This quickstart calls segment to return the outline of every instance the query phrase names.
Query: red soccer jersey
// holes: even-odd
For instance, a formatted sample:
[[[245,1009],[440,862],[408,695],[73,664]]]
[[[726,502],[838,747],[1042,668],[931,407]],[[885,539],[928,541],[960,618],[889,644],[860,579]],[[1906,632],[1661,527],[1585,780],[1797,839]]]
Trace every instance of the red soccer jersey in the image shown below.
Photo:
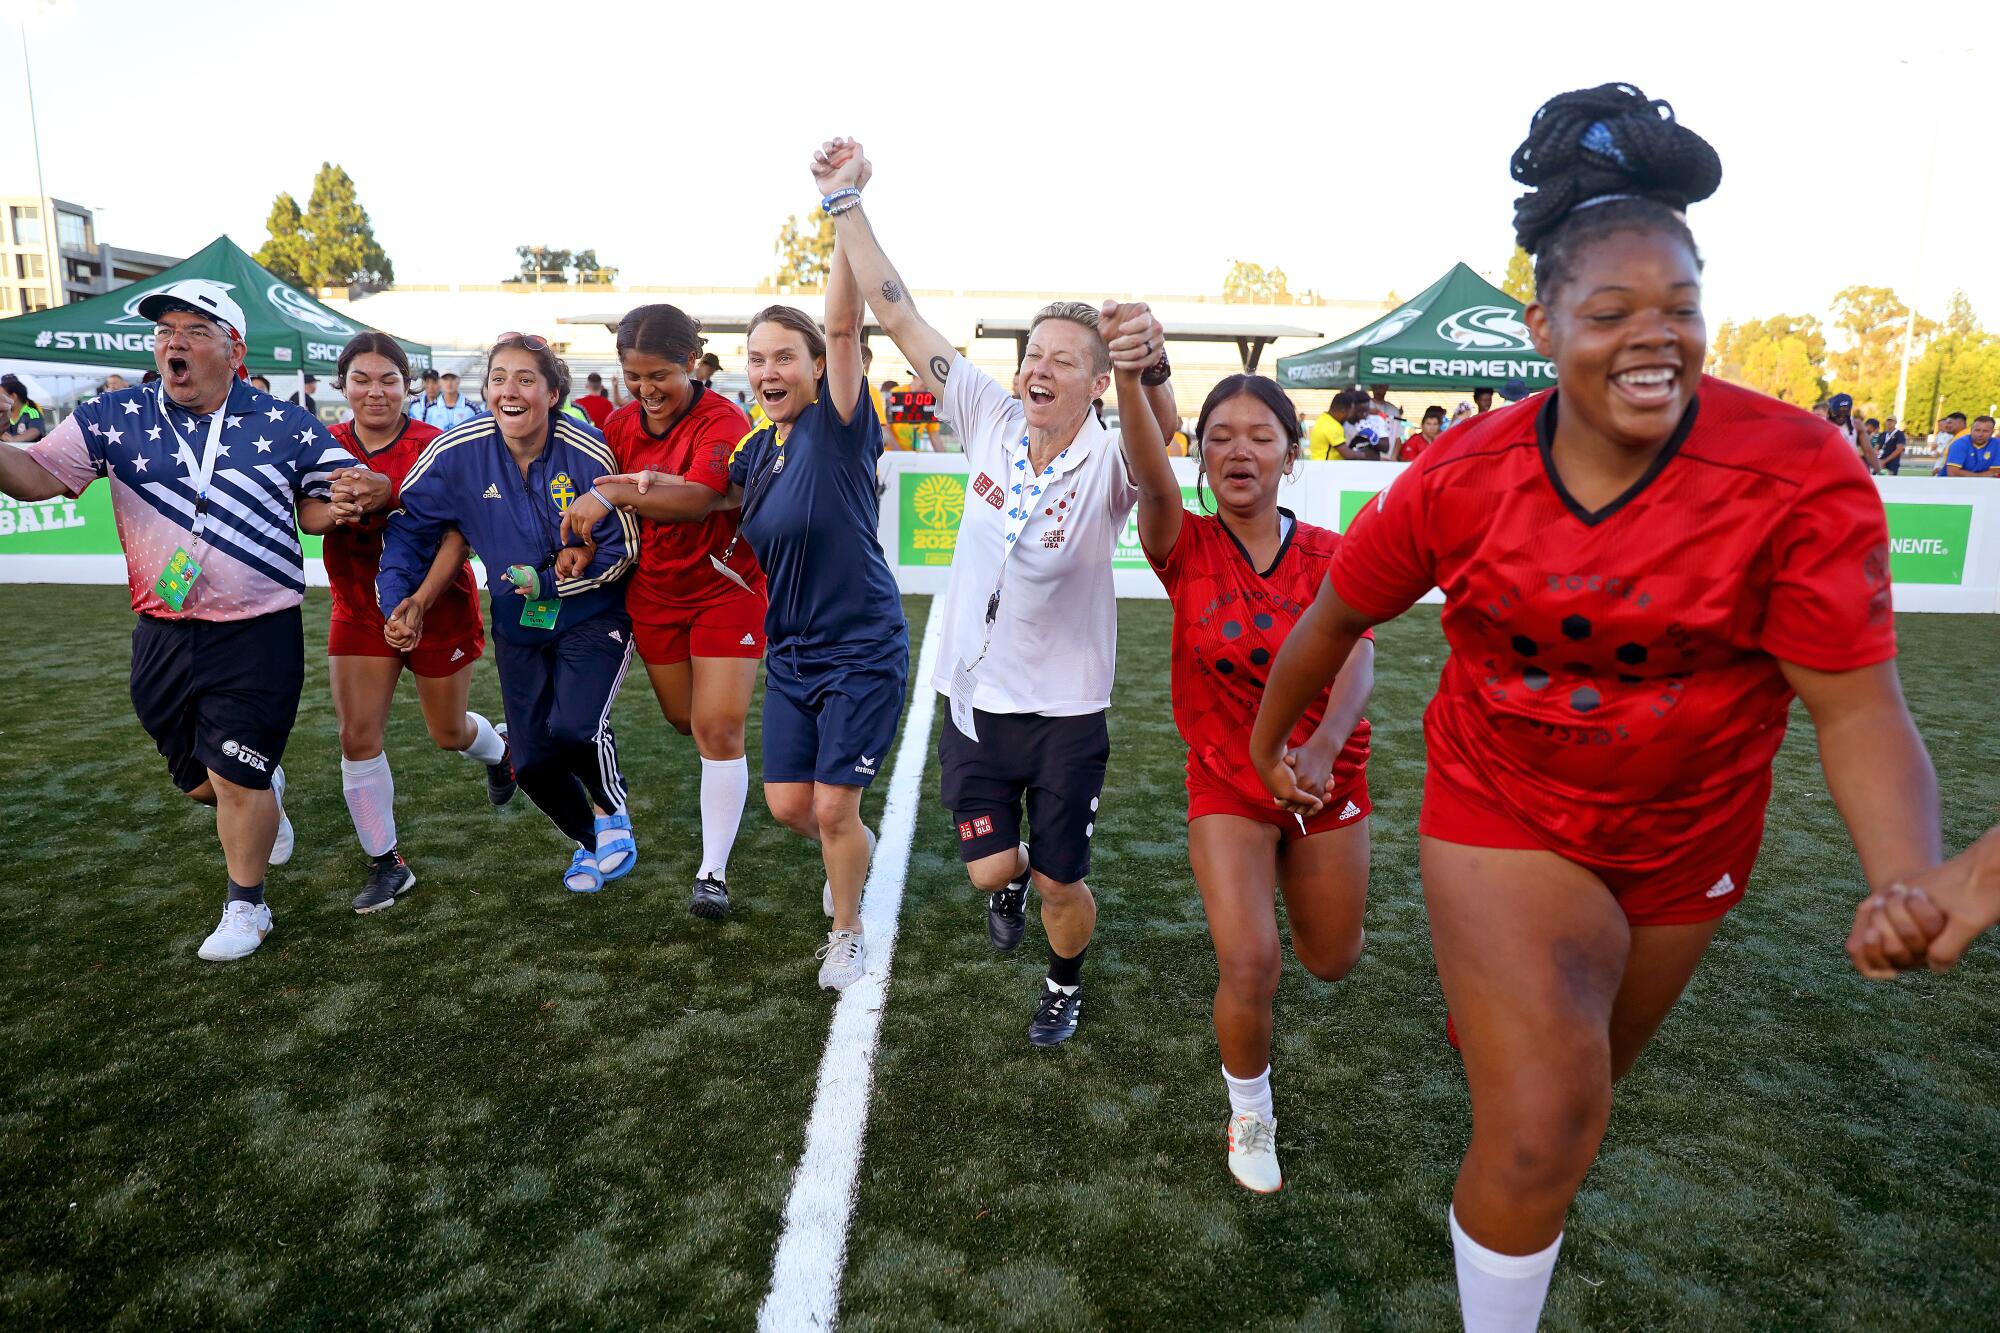
[[[604,431],[607,422],[614,412],[614,406],[608,396],[601,394],[586,394],[575,398],[575,404],[588,415],[592,423],[600,432]]]
[[[654,437],[645,426],[642,406],[636,401],[621,407],[608,418],[605,434],[622,471],[649,468],[677,475],[726,495],[730,488],[729,469],[732,450],[751,430],[745,414],[721,395],[696,385],[690,406],[663,438]],[[738,510],[717,510],[698,523],[641,522],[641,559],[627,595],[628,610],[637,618],[649,619],[648,611],[661,613],[723,602],[746,594],[712,567],[709,556],[720,558],[738,530]],[[728,564],[761,598],[766,582],[747,541],[738,541]]]
[[[1295,521],[1271,568],[1259,574],[1245,549],[1217,516],[1185,513],[1178,540],[1162,561],[1149,556],[1174,606],[1171,688],[1175,721],[1189,748],[1189,761],[1260,806],[1271,799],[1249,758],[1249,739],[1271,660],[1316,593],[1341,538],[1328,530]],[[1356,726],[1337,759],[1331,781],[1336,790],[1360,774],[1368,758],[1370,726],[1364,717]],[[1302,745],[1320,725],[1331,690],[1330,686],[1316,697],[1289,739],[1290,746]]]
[[[1329,572],[1333,588],[1352,608],[1376,620],[1396,616],[1434,585],[1446,595],[1442,624],[1451,652],[1424,723],[1429,762],[1467,790],[1478,791],[1564,856],[1621,867],[1646,867],[1677,850],[1723,841],[1783,739],[1791,697],[1779,660],[1826,672],[1862,668],[1894,657],[1885,511],[1854,451],[1823,421],[1762,395],[1704,376],[1695,403],[1652,467],[1625,495],[1590,513],[1565,491],[1549,458],[1559,397],[1554,391],[1455,427],[1358,515]]]
[[[380,630],[385,620],[377,599],[377,576],[387,518],[387,510],[366,516],[359,525],[340,525],[324,536],[322,555],[333,593],[332,618]],[[333,437],[368,468],[389,477],[392,485],[391,510],[395,507],[402,482],[426,445],[444,432],[432,426],[405,418],[402,430],[391,444],[370,455],[360,443],[351,420],[330,427]],[[468,561],[425,616],[424,639],[448,642],[472,636],[481,625],[478,587]]]

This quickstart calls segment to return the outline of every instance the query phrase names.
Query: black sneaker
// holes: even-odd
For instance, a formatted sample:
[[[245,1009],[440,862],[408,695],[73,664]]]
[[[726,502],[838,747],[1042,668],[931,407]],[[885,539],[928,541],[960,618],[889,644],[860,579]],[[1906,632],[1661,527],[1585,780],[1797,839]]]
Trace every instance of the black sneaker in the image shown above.
[[[1075,1034],[1081,1009],[1081,995],[1080,986],[1071,994],[1053,988],[1044,980],[1042,994],[1028,1032],[1031,1043],[1044,1048],[1057,1045]]]
[[[1019,945],[1025,930],[1025,906],[1028,887],[1032,871],[1027,871],[1004,888],[989,895],[987,922],[990,942],[999,951],[1011,951]]]
[[[717,875],[704,875],[697,879],[692,892],[689,908],[691,915],[710,920],[722,920],[728,914],[729,898],[726,882]]]
[[[511,760],[511,744],[508,742],[506,751],[500,761],[486,766],[489,800],[496,807],[505,805],[513,796],[517,788],[516,776]],[[503,739],[503,743],[507,741],[507,725],[503,723],[495,728],[496,733]]]
[[[366,914],[392,907],[400,896],[415,886],[416,878],[399,851],[393,850],[381,856],[372,858],[365,889],[351,901],[357,914]]]

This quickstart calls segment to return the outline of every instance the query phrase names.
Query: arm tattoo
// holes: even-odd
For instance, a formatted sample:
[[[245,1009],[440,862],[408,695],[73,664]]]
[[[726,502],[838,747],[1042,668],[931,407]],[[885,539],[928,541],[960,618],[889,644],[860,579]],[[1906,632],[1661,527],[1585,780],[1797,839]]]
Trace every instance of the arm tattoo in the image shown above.
[[[942,356],[932,356],[929,365],[929,370],[934,380],[941,385],[947,381],[951,366],[949,361]]]
[[[882,295],[887,302],[896,303],[902,300],[905,291],[894,278],[884,282],[881,288]]]

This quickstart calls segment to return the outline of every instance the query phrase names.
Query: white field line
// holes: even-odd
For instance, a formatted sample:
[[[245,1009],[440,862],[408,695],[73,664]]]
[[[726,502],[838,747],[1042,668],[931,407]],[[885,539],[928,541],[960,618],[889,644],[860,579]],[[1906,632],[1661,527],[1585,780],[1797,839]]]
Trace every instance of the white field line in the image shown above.
[[[914,687],[894,765],[861,914],[867,947],[865,975],[842,992],[836,1003],[801,1158],[788,1199],[769,1290],[758,1312],[758,1328],[768,1333],[831,1328],[837,1314],[848,1229],[865,1134],[872,1073],[926,764],[937,696],[931,685],[944,621],[934,598],[917,661]]]

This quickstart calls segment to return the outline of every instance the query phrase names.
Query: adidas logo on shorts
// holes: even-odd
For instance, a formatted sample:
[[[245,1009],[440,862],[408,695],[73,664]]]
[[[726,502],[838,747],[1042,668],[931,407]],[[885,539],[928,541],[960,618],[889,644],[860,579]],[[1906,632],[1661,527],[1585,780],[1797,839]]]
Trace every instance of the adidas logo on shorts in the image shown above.
[[[1718,898],[1734,891],[1736,887],[1732,877],[1729,873],[1725,873],[1717,882],[1706,891],[1706,898]]]
[[[496,484],[490,483],[483,493],[482,498],[487,499],[500,499],[501,496]]]
[[[455,648],[449,660],[454,661],[461,659],[464,655],[464,650],[461,648]]]
[[[1354,818],[1362,812],[1356,803],[1350,799],[1346,803],[1340,813],[1339,818],[1345,820]]]

